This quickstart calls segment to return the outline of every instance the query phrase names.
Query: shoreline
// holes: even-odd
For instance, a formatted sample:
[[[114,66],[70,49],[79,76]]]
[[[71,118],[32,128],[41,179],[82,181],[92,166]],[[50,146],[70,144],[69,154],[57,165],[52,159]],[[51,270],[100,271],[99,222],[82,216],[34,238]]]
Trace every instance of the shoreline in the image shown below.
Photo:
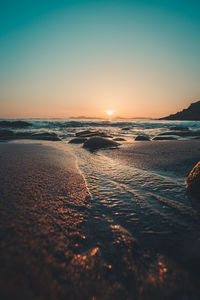
[[[147,164],[149,156],[154,155],[156,145],[161,160],[163,156],[162,146],[169,152],[172,142],[153,142],[153,146],[147,142],[137,142],[125,145],[118,149],[112,150],[101,150],[99,154],[111,155],[111,159],[117,159],[120,163],[114,164],[107,156],[108,170],[104,167],[105,156],[92,154],[84,149],[80,149],[82,157],[74,156],[80,152],[71,153],[72,148],[66,144],[54,142],[28,141],[22,142],[0,143],[0,210],[1,214],[0,221],[0,241],[1,253],[0,292],[2,299],[58,299],[128,299],[160,299],[161,295],[166,299],[172,299],[172,295],[181,295],[176,299],[182,299],[184,294],[189,298],[198,299],[198,283],[194,282],[193,276],[198,271],[196,267],[199,262],[198,250],[199,244],[195,243],[197,234],[187,241],[188,235],[182,229],[189,225],[193,225],[193,209],[185,217],[185,213],[183,203],[169,201],[165,198],[145,198],[145,192],[143,188],[134,190],[134,185],[129,189],[128,181],[118,182],[118,171],[124,171],[121,162],[135,166],[141,162],[149,171],[155,163],[151,161]],[[162,246],[167,249],[171,244],[179,248],[173,257],[169,251],[162,251]],[[153,180],[149,188],[160,188],[159,183]],[[183,254],[179,253],[182,248],[182,242],[184,247],[192,245],[192,249],[188,248]],[[131,182],[132,178],[125,167],[125,174]],[[82,158],[85,163],[84,168],[78,166]],[[92,190],[88,180],[88,175],[94,184]],[[180,261],[175,259],[176,254],[182,255]],[[141,177],[140,186],[145,180],[141,171]],[[184,266],[184,262],[191,264],[191,269]],[[85,180],[82,174],[83,170],[88,173]],[[189,150],[189,143],[185,150],[185,156]],[[90,193],[87,187],[87,182],[92,194],[92,202]],[[179,148],[176,147],[176,153],[179,154]],[[116,182],[113,176],[116,171]],[[107,187],[107,195],[103,192]],[[192,222],[187,223],[189,217]],[[102,186],[98,184],[102,180]],[[154,191],[156,197],[158,192]],[[156,158],[160,159],[157,153]]]

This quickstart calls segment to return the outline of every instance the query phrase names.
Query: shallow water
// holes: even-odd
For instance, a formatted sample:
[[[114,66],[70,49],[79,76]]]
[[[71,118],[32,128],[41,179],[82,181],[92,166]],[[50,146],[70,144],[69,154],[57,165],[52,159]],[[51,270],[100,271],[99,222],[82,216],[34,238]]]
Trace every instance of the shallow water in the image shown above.
[[[70,145],[72,152],[77,156],[79,166],[85,178],[92,197],[92,201],[88,219],[85,229],[87,240],[87,247],[93,249],[98,248],[110,268],[114,267],[115,279],[125,288],[127,295],[132,293],[130,287],[124,286],[124,280],[133,280],[136,271],[140,279],[138,283],[143,291],[136,296],[142,299],[158,299],[162,293],[164,299],[184,299],[182,294],[183,290],[177,280],[176,275],[184,283],[186,299],[197,299],[199,295],[197,291],[199,277],[198,272],[200,265],[200,257],[199,253],[200,245],[200,214],[192,204],[186,193],[185,184],[185,178],[161,172],[143,170],[106,156],[103,151],[91,153],[76,145]],[[145,298],[145,293],[149,291],[149,285],[153,279],[155,284],[152,296]],[[148,278],[149,271],[153,277]],[[178,292],[179,296],[171,297]],[[162,280],[165,280],[165,286],[163,286]],[[133,270],[139,268],[140,272]],[[123,271],[123,276],[118,274]]]

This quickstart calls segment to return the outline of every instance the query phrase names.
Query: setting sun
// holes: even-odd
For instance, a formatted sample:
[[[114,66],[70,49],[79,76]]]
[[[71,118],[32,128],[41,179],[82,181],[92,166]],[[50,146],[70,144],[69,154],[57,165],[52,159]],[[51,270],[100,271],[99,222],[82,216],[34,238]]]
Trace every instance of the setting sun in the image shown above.
[[[105,111],[108,116],[112,116],[114,114],[115,110],[107,110]]]

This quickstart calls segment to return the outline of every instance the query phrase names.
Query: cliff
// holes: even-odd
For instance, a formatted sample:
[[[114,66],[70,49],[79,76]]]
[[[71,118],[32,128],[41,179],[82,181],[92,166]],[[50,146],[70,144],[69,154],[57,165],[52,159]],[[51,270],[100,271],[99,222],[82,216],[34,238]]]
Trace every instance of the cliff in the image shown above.
[[[159,119],[162,120],[183,120],[196,121],[200,121],[200,101],[196,101],[198,102],[193,103],[186,109],[184,109],[181,111]]]

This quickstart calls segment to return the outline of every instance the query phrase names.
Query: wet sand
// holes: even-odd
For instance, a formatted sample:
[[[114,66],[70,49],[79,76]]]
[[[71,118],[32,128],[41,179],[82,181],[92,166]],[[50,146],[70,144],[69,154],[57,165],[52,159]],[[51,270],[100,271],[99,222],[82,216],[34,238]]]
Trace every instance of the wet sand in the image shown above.
[[[164,172],[169,172],[172,174],[177,175],[181,177],[186,177],[189,173],[193,167],[200,159],[200,140],[180,140],[176,141],[137,141],[130,143],[125,144],[117,150],[113,151],[105,151],[105,153],[111,157],[122,161],[127,164],[139,168],[147,170],[152,170]]]
[[[1,260],[0,281],[0,299],[78,299],[99,299],[117,299],[121,300],[128,299],[199,299],[200,294],[198,290],[199,281],[195,270],[195,278],[181,266],[158,251],[145,250],[130,232],[104,211],[101,216],[101,209],[97,209],[90,197],[85,181],[78,168],[74,157],[67,150],[63,151],[44,143],[24,144],[0,144],[0,235]],[[156,148],[160,154],[154,161],[158,158],[161,164],[164,149],[170,151],[171,142],[151,142],[125,146],[120,150],[106,151],[107,155],[115,155],[117,159],[122,159],[129,163],[145,164],[146,167],[155,167],[152,163]],[[185,151],[185,158],[193,149],[184,143],[178,150],[176,155],[178,159],[180,151]],[[133,152],[137,148],[138,154],[136,160],[132,160]],[[199,148],[199,141],[195,141],[195,145]],[[136,222],[129,225],[134,229]],[[166,161],[170,162],[170,152]],[[194,262],[198,262],[199,256],[196,257]],[[190,159],[194,159],[192,151]],[[148,147],[152,147],[151,153]],[[147,163],[151,157],[151,163]]]
[[[90,203],[90,197],[83,178],[79,172],[73,156],[66,152],[61,151],[46,145],[36,144],[0,144],[0,150],[0,233],[1,262],[0,281],[0,299],[61,299],[64,295],[70,299],[72,291],[76,294],[75,289],[72,288],[72,272],[68,265],[76,253],[80,253],[82,250],[79,245],[85,238],[80,231],[87,218],[87,210]]]

